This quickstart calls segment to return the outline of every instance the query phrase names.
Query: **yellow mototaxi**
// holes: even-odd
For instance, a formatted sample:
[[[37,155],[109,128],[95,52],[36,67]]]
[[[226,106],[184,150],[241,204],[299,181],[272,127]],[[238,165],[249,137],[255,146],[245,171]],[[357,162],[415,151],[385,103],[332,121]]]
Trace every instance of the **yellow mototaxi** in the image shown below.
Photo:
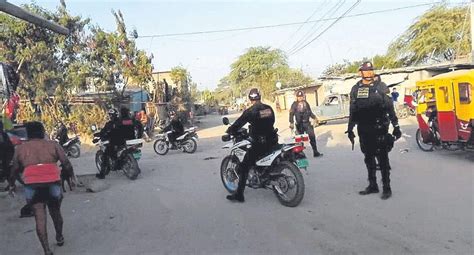
[[[438,75],[428,79],[417,82],[416,86],[417,108],[417,119],[419,127],[417,131],[416,138],[417,143],[420,148],[425,151],[430,151],[441,148],[450,150],[467,149],[474,149],[474,100],[473,96],[474,82],[474,70],[460,70]]]

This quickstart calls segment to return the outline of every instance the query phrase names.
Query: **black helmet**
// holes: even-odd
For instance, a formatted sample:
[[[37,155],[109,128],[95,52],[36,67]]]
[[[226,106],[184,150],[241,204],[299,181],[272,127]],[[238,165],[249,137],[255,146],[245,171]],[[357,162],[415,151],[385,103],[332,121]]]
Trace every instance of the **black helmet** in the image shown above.
[[[367,61],[365,62],[364,62],[360,65],[359,70],[360,71],[373,71],[374,69],[373,64],[371,62]]]
[[[120,112],[121,118],[129,118],[130,116],[130,110],[126,107],[121,107]]]
[[[304,97],[305,93],[304,95],[304,91],[300,90],[299,89],[296,93],[296,96],[299,97]]]
[[[256,88],[252,88],[250,91],[248,96],[251,101],[261,100],[261,96],[259,90]]]
[[[112,108],[108,110],[108,114],[110,118],[117,118],[118,116],[118,111],[114,108]]]

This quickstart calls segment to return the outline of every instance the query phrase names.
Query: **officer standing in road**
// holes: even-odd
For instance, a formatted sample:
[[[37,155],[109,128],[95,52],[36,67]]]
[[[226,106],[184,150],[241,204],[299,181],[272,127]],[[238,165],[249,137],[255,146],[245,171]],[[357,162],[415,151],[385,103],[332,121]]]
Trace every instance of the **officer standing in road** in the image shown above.
[[[260,93],[258,89],[254,88],[250,90],[249,97],[252,106],[244,111],[242,115],[229,127],[226,133],[233,135],[248,122],[250,125],[249,129],[250,137],[253,139],[251,149],[245,154],[243,161],[239,165],[237,171],[240,175],[236,194],[228,195],[226,199],[233,201],[244,202],[244,191],[249,171],[251,167],[255,165],[256,159],[271,151],[271,148],[275,146],[278,142],[278,138],[275,128],[274,130],[275,117],[273,109],[268,105],[262,103]]]
[[[359,69],[359,73],[362,79],[357,84],[352,87],[351,92],[350,114],[347,135],[353,144],[355,136],[353,129],[356,124],[359,137],[360,147],[365,157],[364,161],[367,167],[369,186],[364,190],[359,192],[360,196],[379,192],[376,177],[376,158],[379,163],[382,177],[383,189],[382,199],[388,199],[392,194],[390,183],[390,167],[388,153],[392,149],[395,139],[401,138],[401,131],[394,110],[391,98],[386,95],[388,90],[386,85],[379,80],[374,79],[375,75],[372,63],[368,62],[364,62]],[[388,133],[390,122],[393,124],[393,136]]]
[[[294,119],[296,119],[296,132],[299,134],[307,133],[309,137],[311,146],[313,150],[313,157],[319,157],[324,155],[319,152],[317,148],[316,139],[313,126],[309,119],[311,118],[316,120],[316,116],[313,113],[308,102],[305,100],[305,96],[303,91],[299,90],[296,94],[297,100],[292,105],[290,109],[289,116],[290,128],[293,129],[294,127]]]

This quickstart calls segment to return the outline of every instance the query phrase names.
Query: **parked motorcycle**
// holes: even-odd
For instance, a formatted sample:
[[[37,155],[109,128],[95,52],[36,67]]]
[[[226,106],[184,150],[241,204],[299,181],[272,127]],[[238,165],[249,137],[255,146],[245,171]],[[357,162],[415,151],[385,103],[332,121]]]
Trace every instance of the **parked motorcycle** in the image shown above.
[[[65,152],[68,157],[77,158],[79,158],[81,153],[80,147],[81,143],[80,139],[78,135],[73,136],[75,137],[70,138],[68,137],[67,141],[61,145]],[[66,132],[65,136],[67,136],[67,129],[64,125],[64,127],[59,126],[55,128],[51,134],[51,139],[53,139],[59,142],[58,133],[58,131],[59,133],[61,128],[65,128],[65,132]]]
[[[100,148],[96,153],[95,160],[96,166],[100,174],[103,160],[109,160],[109,163],[107,169],[105,169],[104,174],[107,175],[112,171],[122,171],[130,180],[134,180],[137,178],[141,171],[138,165],[138,161],[141,157],[141,149],[140,149],[143,145],[143,140],[139,139],[127,140],[126,145],[119,149],[115,158],[105,157],[105,153],[106,145],[110,142],[106,140],[102,140],[99,134],[95,125],[94,124],[91,128],[94,133],[93,143]]]
[[[173,150],[181,150],[186,153],[190,153],[191,154],[195,152],[197,148],[197,142],[198,136],[196,132],[198,127],[192,127],[184,130],[184,134],[177,138],[173,147],[169,140],[168,135],[171,131],[164,133],[156,135],[156,140],[153,147],[155,152],[160,155],[166,155],[170,149]]]
[[[268,154],[257,161],[255,166],[250,169],[247,182],[247,186],[256,189],[263,188],[273,190],[279,201],[282,205],[290,207],[295,207],[299,205],[304,197],[305,187],[303,176],[301,170],[306,169],[308,165],[308,161],[304,153],[304,144],[301,139],[299,142],[279,144]],[[230,154],[222,160],[220,172],[222,182],[227,191],[232,194],[236,192],[240,175],[237,171],[237,167],[242,161],[245,155],[251,146],[251,139],[246,128],[242,128],[234,135],[225,135],[221,137],[223,142],[233,141],[222,147],[225,148],[230,148]],[[230,124],[228,118],[224,117],[222,122],[226,125]]]

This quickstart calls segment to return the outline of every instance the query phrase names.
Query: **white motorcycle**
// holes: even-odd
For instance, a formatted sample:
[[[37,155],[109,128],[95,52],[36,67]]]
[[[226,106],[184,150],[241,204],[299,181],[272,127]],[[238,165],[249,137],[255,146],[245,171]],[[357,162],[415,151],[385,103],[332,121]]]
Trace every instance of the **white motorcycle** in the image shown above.
[[[198,127],[193,127],[184,130],[184,134],[176,138],[175,144],[176,146],[170,148],[170,141],[167,135],[173,131],[168,131],[168,132],[156,135],[156,140],[153,146],[155,152],[160,155],[166,155],[170,149],[175,150],[182,150],[183,152],[191,154],[195,152],[197,148],[197,142],[198,136],[196,132]]]
[[[255,166],[250,169],[247,182],[247,186],[256,189],[263,188],[273,190],[278,199],[282,205],[290,207],[295,207],[299,205],[304,197],[305,187],[304,181],[301,169],[306,169],[308,165],[308,161],[304,153],[304,144],[302,140],[298,142],[283,144],[279,144],[267,155],[257,161]],[[247,152],[251,147],[252,140],[248,134],[247,129],[243,128],[233,135],[225,135],[221,137],[224,142],[233,141],[222,147],[230,150],[230,154],[222,160],[220,172],[223,184],[229,193],[234,194],[237,190],[239,179],[238,166],[242,161]],[[228,118],[224,117],[222,122],[226,125],[230,124]]]

